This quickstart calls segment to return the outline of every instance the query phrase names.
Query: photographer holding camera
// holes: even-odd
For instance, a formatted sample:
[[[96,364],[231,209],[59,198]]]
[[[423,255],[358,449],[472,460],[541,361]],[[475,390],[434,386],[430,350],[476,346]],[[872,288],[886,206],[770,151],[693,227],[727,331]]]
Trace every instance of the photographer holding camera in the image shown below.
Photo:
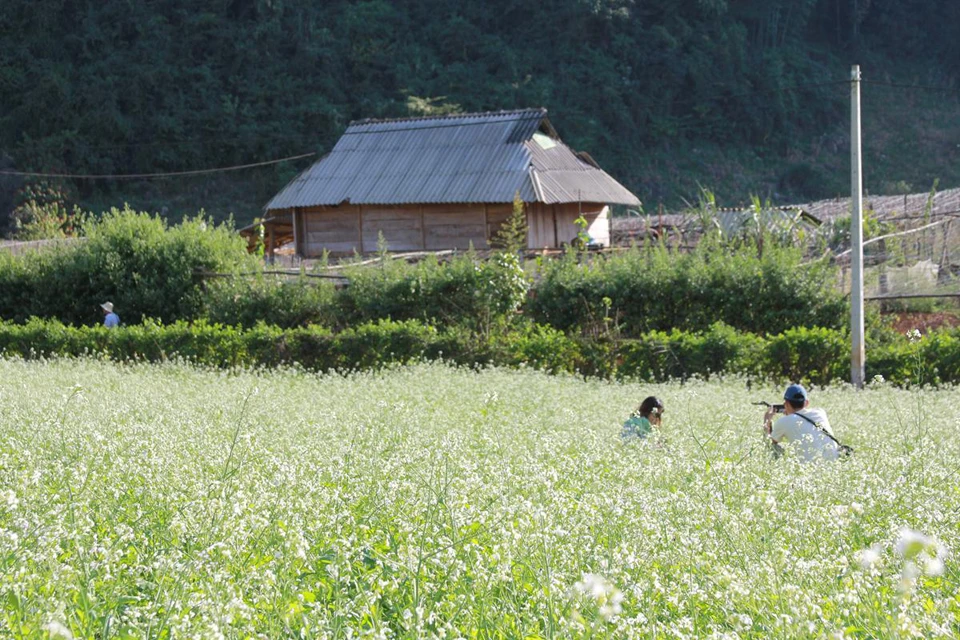
[[[829,460],[836,460],[851,453],[852,449],[841,444],[834,436],[825,411],[819,408],[811,408],[807,392],[801,384],[791,384],[784,393],[784,405],[774,405],[769,407],[764,417],[764,429],[774,446],[774,450],[778,451],[782,445],[789,445],[802,462],[810,462],[818,459]],[[784,414],[773,423],[773,417],[781,411]]]

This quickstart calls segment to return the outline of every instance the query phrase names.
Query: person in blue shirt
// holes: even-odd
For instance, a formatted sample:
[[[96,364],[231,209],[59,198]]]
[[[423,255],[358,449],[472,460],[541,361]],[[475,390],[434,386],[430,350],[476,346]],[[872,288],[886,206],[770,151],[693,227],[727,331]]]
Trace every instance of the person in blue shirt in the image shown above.
[[[112,302],[108,301],[100,305],[104,313],[104,326],[109,328],[118,327],[120,322],[118,315],[114,311]]]
[[[621,436],[625,441],[637,438],[645,438],[651,435],[655,428],[659,431],[664,411],[664,405],[661,399],[651,395],[645,399],[638,408],[623,425]]]

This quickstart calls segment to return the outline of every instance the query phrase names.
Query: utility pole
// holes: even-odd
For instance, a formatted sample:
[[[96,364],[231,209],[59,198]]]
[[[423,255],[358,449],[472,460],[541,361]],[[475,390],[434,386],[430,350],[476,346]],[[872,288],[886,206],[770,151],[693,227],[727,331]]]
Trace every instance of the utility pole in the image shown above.
[[[863,388],[865,373],[863,274],[863,254],[862,221],[863,215],[860,104],[860,65],[853,65],[851,71],[851,272],[851,333],[852,343],[851,366],[851,382],[858,388]]]

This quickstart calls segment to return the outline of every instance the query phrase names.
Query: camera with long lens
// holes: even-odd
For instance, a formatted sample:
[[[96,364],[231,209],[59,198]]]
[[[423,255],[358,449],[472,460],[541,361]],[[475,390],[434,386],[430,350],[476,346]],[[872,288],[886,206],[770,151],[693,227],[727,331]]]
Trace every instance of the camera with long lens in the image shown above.
[[[767,402],[763,401],[753,402],[752,404],[769,408],[772,408],[775,413],[783,413],[785,408],[785,404],[771,404]]]

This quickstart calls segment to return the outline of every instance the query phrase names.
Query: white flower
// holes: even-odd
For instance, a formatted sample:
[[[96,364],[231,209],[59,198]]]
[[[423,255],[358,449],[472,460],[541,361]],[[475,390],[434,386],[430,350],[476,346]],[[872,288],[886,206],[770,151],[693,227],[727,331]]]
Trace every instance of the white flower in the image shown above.
[[[66,640],[72,640],[73,636],[69,629],[61,623],[56,621],[51,621],[43,625],[43,629],[48,632],[50,638],[62,638]]]
[[[908,338],[910,342],[915,342],[920,340],[922,336],[918,329],[912,329],[906,333],[906,337]]]
[[[873,377],[872,382],[874,384],[881,385],[885,383],[885,379],[881,374],[877,374]]]
[[[924,560],[923,567],[923,572],[927,575],[933,577],[941,576],[944,572],[945,566],[943,560],[939,557],[929,557]]]
[[[900,587],[902,591],[910,591],[914,586],[917,578],[921,573],[916,564],[911,561],[906,561],[901,574],[901,580]]]
[[[858,551],[855,555],[856,560],[863,570],[869,570],[879,563],[881,556],[882,546],[879,544],[875,544],[868,548]]]
[[[598,611],[604,621],[610,621],[614,616],[619,615],[622,611],[622,607],[620,603],[624,597],[618,592],[616,592],[614,599],[600,607]]]
[[[606,595],[608,587],[611,586],[603,577],[597,574],[588,573],[584,573],[582,580],[577,582],[573,587],[578,591],[583,594],[591,597],[596,600],[598,600]]]
[[[4,490],[0,495],[0,503],[4,504],[11,510],[15,509],[18,505],[19,501],[15,493],[11,490]]]
[[[583,578],[574,585],[574,589],[580,593],[593,599],[598,607],[598,613],[604,621],[608,621],[622,612],[622,603],[624,596],[616,587],[602,576],[590,573],[584,573]]]
[[[936,549],[936,542],[928,536],[903,526],[900,531],[898,539],[895,546],[897,553],[907,560],[911,560],[923,552]]]
[[[897,553],[904,558],[905,562],[901,580],[901,588],[906,591],[913,586],[918,576],[922,573],[932,577],[936,577],[942,575],[945,569],[944,560],[948,554],[946,548],[933,538],[905,527],[900,530],[900,534],[895,546]]]

